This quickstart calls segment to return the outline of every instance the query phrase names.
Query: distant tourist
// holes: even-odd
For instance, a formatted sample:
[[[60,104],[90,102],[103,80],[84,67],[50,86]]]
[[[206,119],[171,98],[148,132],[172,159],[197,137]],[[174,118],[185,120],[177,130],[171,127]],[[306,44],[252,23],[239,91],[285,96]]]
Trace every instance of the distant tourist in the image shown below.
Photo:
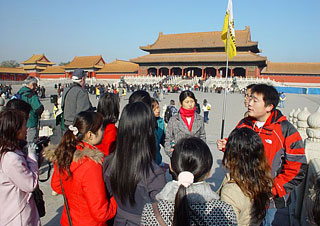
[[[44,107],[40,101],[38,96],[36,92],[38,81],[35,77],[31,76],[30,76],[25,79],[25,84],[18,92],[18,93],[21,97],[21,99],[31,105],[32,108],[30,112],[29,118],[27,124],[27,140],[28,144],[34,143],[38,138],[39,136],[39,130],[38,126],[40,117],[44,110]]]
[[[175,102],[174,100],[170,100],[170,104],[166,109],[165,113],[164,118],[165,123],[168,123],[171,117],[174,115],[178,114],[178,111],[176,107],[175,106]]]
[[[281,92],[279,97],[280,101],[280,106],[278,107],[283,108],[285,107],[285,103],[284,105],[286,99],[286,95],[282,92]]]
[[[211,109],[211,105],[208,103],[207,99],[204,99],[203,104],[202,111],[203,109],[204,118],[204,122],[207,123],[208,123],[209,118],[208,116]]]

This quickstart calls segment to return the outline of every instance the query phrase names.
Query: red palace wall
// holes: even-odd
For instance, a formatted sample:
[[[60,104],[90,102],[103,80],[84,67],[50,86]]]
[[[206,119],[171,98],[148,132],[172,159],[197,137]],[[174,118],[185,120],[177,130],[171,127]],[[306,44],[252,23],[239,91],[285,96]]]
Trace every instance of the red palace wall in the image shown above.
[[[272,80],[274,80],[278,82],[283,82],[300,83],[320,83],[320,76],[291,76],[271,75],[260,75],[259,78],[263,78],[267,79],[268,77]]]

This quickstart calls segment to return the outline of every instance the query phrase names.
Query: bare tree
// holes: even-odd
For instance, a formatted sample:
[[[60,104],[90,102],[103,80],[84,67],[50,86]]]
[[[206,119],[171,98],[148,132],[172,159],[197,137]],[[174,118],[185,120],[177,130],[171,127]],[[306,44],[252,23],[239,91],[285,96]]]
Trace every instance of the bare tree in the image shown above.
[[[5,61],[2,61],[0,65],[0,67],[6,67],[15,68],[20,66],[20,65],[17,61],[13,60],[9,60]]]
[[[72,61],[67,61],[69,62],[62,62],[58,65],[60,66],[64,66],[70,63]]]

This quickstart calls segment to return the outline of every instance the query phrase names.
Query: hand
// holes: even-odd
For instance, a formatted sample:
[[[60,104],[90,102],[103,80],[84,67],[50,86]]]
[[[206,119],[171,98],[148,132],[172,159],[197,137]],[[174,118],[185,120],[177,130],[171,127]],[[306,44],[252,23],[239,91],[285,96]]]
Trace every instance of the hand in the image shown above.
[[[227,140],[225,139],[221,139],[217,141],[217,146],[218,150],[222,151],[226,146]]]
[[[173,152],[174,150],[174,148],[171,148],[170,151]]]
[[[29,145],[28,148],[28,154],[31,155],[36,155],[36,151],[37,145],[34,143],[33,143]]]

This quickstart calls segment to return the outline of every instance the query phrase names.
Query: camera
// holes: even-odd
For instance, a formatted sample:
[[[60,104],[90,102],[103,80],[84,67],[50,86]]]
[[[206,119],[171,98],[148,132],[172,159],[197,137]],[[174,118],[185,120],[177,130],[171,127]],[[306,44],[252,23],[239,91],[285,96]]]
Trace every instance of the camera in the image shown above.
[[[42,151],[44,147],[47,147],[49,142],[50,142],[50,138],[46,136],[41,136],[43,137],[40,137],[38,141],[35,143],[36,147],[36,153],[38,154]]]

